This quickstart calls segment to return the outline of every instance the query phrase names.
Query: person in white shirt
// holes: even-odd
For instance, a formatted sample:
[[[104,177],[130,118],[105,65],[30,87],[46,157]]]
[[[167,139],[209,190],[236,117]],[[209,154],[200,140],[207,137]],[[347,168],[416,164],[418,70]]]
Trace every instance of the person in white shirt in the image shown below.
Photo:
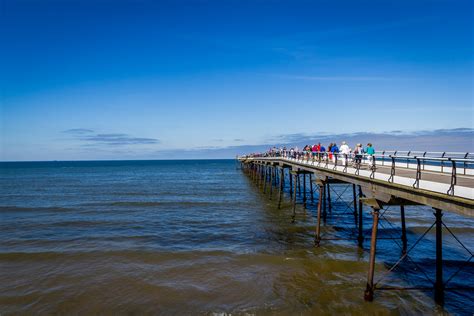
[[[346,157],[347,159],[351,152],[351,150],[350,148],[345,141],[343,141],[339,149],[342,156],[342,162],[344,166],[346,163]]]

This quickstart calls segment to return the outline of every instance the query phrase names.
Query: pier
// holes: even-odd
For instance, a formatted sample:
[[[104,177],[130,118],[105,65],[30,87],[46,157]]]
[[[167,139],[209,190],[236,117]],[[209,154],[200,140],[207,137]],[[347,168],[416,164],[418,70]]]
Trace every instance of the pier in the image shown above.
[[[444,292],[449,289],[449,282],[464,268],[470,263],[474,256],[473,251],[466,246],[443,221],[443,212],[452,212],[469,217],[474,217],[474,159],[471,153],[454,153],[381,151],[372,156],[364,155],[358,159],[350,155],[336,154],[330,156],[325,152],[314,153],[276,154],[253,155],[237,157],[243,170],[271,199],[277,199],[279,209],[286,189],[290,195],[292,206],[291,222],[296,222],[296,205],[299,197],[305,210],[309,202],[317,204],[316,223],[314,230],[315,247],[324,242],[322,225],[330,215],[334,201],[343,199],[342,195],[333,189],[334,185],[345,186],[344,192],[351,192],[352,201],[345,201],[350,209],[346,214],[353,217],[356,231],[354,241],[363,250],[365,237],[363,229],[364,212],[370,211],[372,219],[370,234],[369,263],[364,295],[364,300],[373,301],[375,290],[397,290],[426,289],[418,287],[407,288],[386,286],[379,286],[381,279],[375,281],[375,268],[377,249],[377,242],[381,227],[380,222],[388,206],[399,210],[400,226],[400,258],[388,269],[388,273],[392,271],[404,260],[410,260],[410,254],[415,250],[417,245],[431,230],[435,229],[435,277],[433,281],[426,275],[432,286],[435,301],[440,305],[444,305]],[[427,206],[433,208],[433,224],[412,244],[408,245],[406,223],[406,206]],[[443,271],[443,234],[451,234],[468,254],[468,259],[456,272],[445,278]]]

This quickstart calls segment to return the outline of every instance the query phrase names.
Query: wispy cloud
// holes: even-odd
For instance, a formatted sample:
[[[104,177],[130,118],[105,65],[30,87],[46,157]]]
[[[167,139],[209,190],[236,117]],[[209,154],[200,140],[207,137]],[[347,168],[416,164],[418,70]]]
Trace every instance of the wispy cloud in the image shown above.
[[[307,144],[313,144],[320,142],[326,145],[332,142],[339,143],[343,141],[347,141],[349,145],[353,146],[357,143],[365,144],[369,142],[374,143],[376,150],[425,151],[474,152],[474,129],[470,128],[456,128],[454,129],[422,130],[420,131],[401,131],[397,130],[388,132],[361,132],[336,134],[322,133],[307,134],[299,133],[292,134],[276,135],[265,140],[261,144],[251,145],[244,144],[240,145],[218,147],[214,146],[200,147],[192,149],[187,149],[170,151],[166,150],[155,152],[156,157],[171,159],[181,158],[183,152],[186,152],[186,158],[232,158],[239,155],[255,152],[262,152],[267,150],[273,146],[285,146],[288,148],[296,146],[301,148]]]
[[[111,146],[134,145],[158,144],[161,142],[155,138],[136,137],[123,133],[94,133],[94,130],[79,128],[75,129],[70,129],[62,132],[70,134],[75,138],[80,141],[84,142],[82,146],[86,146],[104,145]]]
[[[158,144],[160,140],[153,138],[133,137],[126,134],[97,134],[92,136],[82,137],[81,140],[94,143],[100,143],[106,145],[127,145],[148,144]]]
[[[93,133],[94,131],[90,129],[80,128],[73,128],[75,129],[70,129],[62,131],[62,133],[73,134],[84,134]]]

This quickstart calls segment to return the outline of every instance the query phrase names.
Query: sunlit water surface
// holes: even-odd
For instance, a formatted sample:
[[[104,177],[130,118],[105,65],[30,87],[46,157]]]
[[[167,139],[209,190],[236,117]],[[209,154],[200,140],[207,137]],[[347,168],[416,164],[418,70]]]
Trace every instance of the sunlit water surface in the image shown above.
[[[283,207],[279,210],[274,199],[270,200],[232,160],[208,161],[153,161],[2,163],[0,183],[0,314],[103,313],[223,314],[290,314],[311,315],[317,313],[340,314],[379,314],[402,313],[435,314],[444,311],[433,302],[433,291],[377,291],[373,303],[364,302],[363,295],[367,276],[369,239],[362,251],[354,240],[323,240],[319,248],[314,247],[315,204],[310,203],[306,212],[298,205],[296,223],[291,223],[292,211],[288,193],[284,194]],[[404,286],[430,286],[423,273],[434,279],[434,240],[432,232],[409,254],[418,267],[407,259],[380,284]],[[400,225],[398,208],[388,209],[382,220],[380,237],[394,237],[398,239],[381,239],[378,244],[376,280],[400,257]],[[334,186],[332,211],[323,227],[324,238],[354,238],[356,230],[353,216],[346,202],[351,206],[352,187],[338,201],[336,192],[342,193],[347,186]],[[434,217],[430,208],[406,207],[409,246],[433,223]],[[443,216],[447,224],[469,249],[473,249],[474,220],[447,213]],[[472,314],[474,307],[472,290],[447,291],[445,312]],[[446,279],[470,256],[452,237],[445,233]],[[451,280],[450,286],[472,286],[474,269],[471,263]],[[369,238],[371,221],[370,213],[366,208],[364,218],[365,235]]]

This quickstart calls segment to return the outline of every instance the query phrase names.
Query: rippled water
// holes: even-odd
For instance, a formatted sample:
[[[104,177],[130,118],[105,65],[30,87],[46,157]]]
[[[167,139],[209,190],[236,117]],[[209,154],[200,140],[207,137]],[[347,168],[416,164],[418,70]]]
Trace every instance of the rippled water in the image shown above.
[[[433,314],[443,311],[433,303],[431,291],[377,291],[374,302],[364,302],[363,295],[368,267],[368,239],[362,251],[353,240],[324,240],[319,248],[314,248],[315,205],[310,203],[306,212],[298,205],[297,223],[291,224],[291,204],[286,193],[282,210],[277,209],[275,201],[270,201],[233,160],[207,161],[146,161],[92,162],[1,163],[0,230],[0,314],[49,313],[119,313],[208,314],[221,313],[244,314],[314,314],[318,312],[352,314],[424,313]],[[352,191],[348,189],[339,201],[333,192],[333,210],[323,228],[325,237],[354,238],[354,220],[344,201],[350,202]],[[430,226],[434,218],[430,209],[419,207],[406,207],[409,246]],[[384,284],[399,285],[429,285],[422,271],[405,261],[400,268],[389,274]],[[434,236],[430,232],[411,254],[414,261],[434,280]],[[378,246],[376,279],[400,257],[399,240],[381,239]],[[472,219],[446,213],[444,217],[447,224],[472,252],[474,224]],[[447,291],[445,310],[449,312],[473,314],[472,290]],[[446,280],[469,255],[446,231],[445,236]],[[400,236],[397,209],[389,209],[384,215],[390,222],[382,220],[381,237]],[[473,286],[474,266],[470,264],[451,281],[450,286]],[[369,237],[371,221],[369,213],[365,210],[365,233]],[[334,186],[335,192],[344,192],[345,186]]]

